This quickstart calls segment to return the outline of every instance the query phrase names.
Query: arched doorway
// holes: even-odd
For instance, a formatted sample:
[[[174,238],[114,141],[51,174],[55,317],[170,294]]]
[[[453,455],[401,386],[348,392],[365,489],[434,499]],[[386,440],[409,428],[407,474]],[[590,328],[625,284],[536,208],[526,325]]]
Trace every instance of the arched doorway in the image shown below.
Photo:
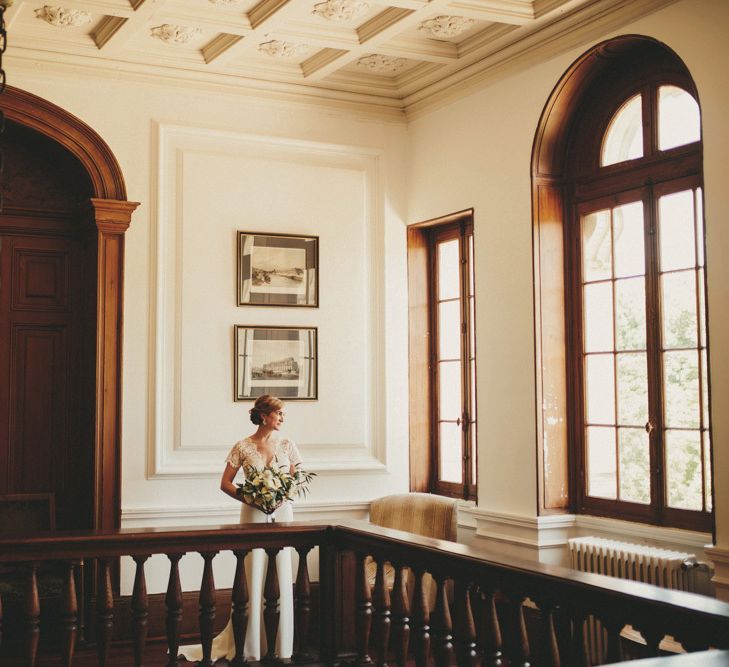
[[[107,145],[91,128],[64,110],[32,94],[8,86],[0,101],[8,122],[4,139],[6,169],[2,181],[5,204],[0,219],[0,370],[7,381],[0,382],[0,465],[0,493],[51,493],[56,500],[58,528],[112,528],[120,526],[120,498],[121,334],[123,285],[124,235],[137,203],[128,202],[121,170]]]

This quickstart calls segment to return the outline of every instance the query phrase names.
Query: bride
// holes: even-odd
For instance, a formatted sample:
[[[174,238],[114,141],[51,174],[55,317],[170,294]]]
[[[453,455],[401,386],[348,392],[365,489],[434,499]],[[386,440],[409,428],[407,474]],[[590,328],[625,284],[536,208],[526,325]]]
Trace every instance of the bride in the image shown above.
[[[245,469],[250,466],[259,469],[272,464],[282,467],[289,466],[292,476],[302,459],[294,442],[278,435],[284,420],[283,401],[267,394],[258,398],[250,412],[251,422],[258,427],[255,433],[237,442],[228,455],[220,486],[221,490],[238,501],[237,488],[233,481],[240,468]],[[245,660],[258,661],[267,651],[262,619],[263,589],[267,564],[267,557],[263,549],[254,549],[246,560],[246,570],[249,595],[249,614],[244,651]],[[276,555],[276,565],[280,595],[280,619],[275,652],[279,658],[290,658],[293,648],[294,621],[292,567],[290,550],[287,546]],[[232,623],[230,619],[225,628],[213,641],[211,659],[232,659],[236,654]],[[252,523],[265,522],[267,516],[257,509],[242,503],[240,517],[240,523]],[[190,661],[202,660],[202,645],[180,647],[179,654]],[[282,521],[293,521],[292,503],[286,502],[276,510],[276,519]]]

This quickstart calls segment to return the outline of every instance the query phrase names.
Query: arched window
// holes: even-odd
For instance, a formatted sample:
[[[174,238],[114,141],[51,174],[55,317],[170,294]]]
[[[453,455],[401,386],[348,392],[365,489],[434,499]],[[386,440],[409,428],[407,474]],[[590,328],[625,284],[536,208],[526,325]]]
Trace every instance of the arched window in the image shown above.
[[[587,54],[565,76],[571,84],[557,88],[544,114],[535,145],[534,165],[537,271],[540,358],[549,360],[540,369],[544,411],[554,410],[555,400],[561,405],[564,466],[551,466],[560,452],[543,452],[544,508],[558,481],[569,490],[562,495],[562,506],[577,512],[704,530],[712,526],[711,459],[702,192],[702,152],[699,107],[695,87],[683,63],[667,47],[647,38],[629,37],[609,41]],[[564,378],[555,384],[555,340],[544,336],[543,324],[556,316],[545,312],[544,280],[563,270],[561,307]],[[542,414],[542,444],[554,444],[556,432],[547,425],[549,415]],[[562,232],[561,242],[547,232],[558,216]],[[559,246],[563,266],[555,266],[554,249]]]

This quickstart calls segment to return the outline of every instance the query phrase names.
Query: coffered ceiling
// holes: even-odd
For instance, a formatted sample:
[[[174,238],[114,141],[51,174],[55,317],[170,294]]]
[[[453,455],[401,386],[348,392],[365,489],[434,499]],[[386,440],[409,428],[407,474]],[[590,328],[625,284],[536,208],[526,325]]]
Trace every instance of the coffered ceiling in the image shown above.
[[[9,38],[9,54],[41,63],[59,59],[78,64],[215,81],[268,90],[276,90],[380,106],[402,111],[485,70],[503,65],[516,56],[594,23],[625,22],[668,3],[672,0],[46,0],[16,0],[6,15]]]

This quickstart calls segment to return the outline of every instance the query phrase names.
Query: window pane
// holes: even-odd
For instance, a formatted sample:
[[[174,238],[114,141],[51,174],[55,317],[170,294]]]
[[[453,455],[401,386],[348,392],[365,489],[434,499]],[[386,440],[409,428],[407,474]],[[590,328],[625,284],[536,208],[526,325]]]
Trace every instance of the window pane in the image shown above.
[[[705,303],[705,296],[704,273],[704,269],[699,269],[698,274],[698,291],[699,319],[699,338],[701,347],[706,347],[706,326]]]
[[[455,298],[459,298],[460,274],[459,251],[459,239],[453,239],[438,244],[438,300]]]
[[[611,241],[610,228],[610,210],[603,210],[584,216],[581,223],[583,267],[583,281],[588,282],[612,277]]]
[[[584,286],[584,320],[585,337],[584,346],[586,352],[605,351],[611,351],[614,347],[613,341],[612,300],[612,283],[599,283]]]
[[[456,300],[442,302],[438,304],[438,331],[439,359],[461,359],[461,323],[460,302]]]
[[[461,417],[462,412],[461,379],[461,369],[459,360],[450,362],[441,362],[438,364],[439,386],[439,413],[438,418],[441,420],[455,420]]]
[[[696,264],[694,229],[694,197],[691,189],[668,195],[659,198],[659,217],[660,267],[661,271],[668,271],[677,269],[694,268]]]
[[[617,478],[616,471],[615,442],[615,429],[602,427],[587,427],[586,432],[588,468],[587,481],[587,492],[588,496],[616,499]]]
[[[708,431],[703,431],[705,478],[704,490],[706,510],[711,511],[713,507],[712,490],[712,483],[711,450],[710,435]]]
[[[646,323],[645,300],[645,281],[643,277],[619,280],[615,284],[616,312],[616,350],[646,350]]]
[[[650,503],[650,474],[649,451],[649,438],[644,429],[622,428],[618,431],[619,443],[620,489],[620,500],[647,504]]]
[[[703,492],[701,462],[701,454],[700,435],[699,431],[678,431],[668,430],[665,439],[666,446],[667,498],[667,502],[670,507],[694,510],[701,510],[703,506],[702,500]]]
[[[700,140],[700,109],[694,97],[682,89],[671,85],[659,86],[658,105],[658,139],[659,149],[663,150],[695,142]]]
[[[697,245],[698,265],[704,267],[704,230],[703,207],[702,191],[699,187],[695,193],[696,220],[697,228]]]
[[[461,436],[462,432],[460,427],[454,423],[441,423],[439,431],[439,460],[440,480],[449,482],[462,483],[462,453]]]
[[[669,351],[663,353],[664,396],[665,406],[665,424],[667,428],[699,428],[699,412],[698,351]]]
[[[703,426],[706,428],[709,424],[709,398],[708,375],[708,364],[707,351],[706,349],[702,349],[700,354],[702,367],[701,371],[702,397]]]
[[[477,417],[476,383],[476,374],[475,359],[470,360],[470,376],[471,398],[470,414],[472,422],[475,422]]]
[[[475,300],[472,296],[469,300],[470,319],[469,326],[469,336],[470,354],[471,358],[475,358]]]
[[[590,355],[586,357],[585,362],[586,419],[589,424],[615,424],[614,365],[614,358],[612,354]]]
[[[615,276],[620,277],[645,274],[643,202],[639,201],[618,207],[613,210],[613,227],[615,263]]]
[[[474,249],[473,236],[468,236],[467,240],[468,246],[469,270],[469,284],[468,295],[473,296],[475,292],[475,272],[474,253]]]
[[[617,354],[618,410],[618,424],[622,426],[632,426],[643,427],[648,420],[647,354],[643,353]]]
[[[616,113],[611,120],[603,140],[601,156],[601,167],[641,157],[643,152],[642,115],[642,96],[638,94],[628,100]]]
[[[696,305],[696,280],[694,271],[683,271],[676,273],[662,275],[663,348],[665,349],[695,347],[698,345],[698,339]]]

